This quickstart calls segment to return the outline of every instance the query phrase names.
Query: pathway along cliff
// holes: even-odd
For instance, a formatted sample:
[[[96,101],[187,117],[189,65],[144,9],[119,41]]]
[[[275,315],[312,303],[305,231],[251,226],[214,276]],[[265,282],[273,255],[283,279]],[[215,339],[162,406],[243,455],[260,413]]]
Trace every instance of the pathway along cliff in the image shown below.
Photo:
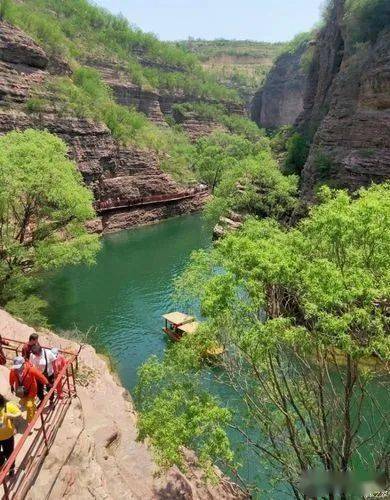
[[[77,394],[66,411],[61,426],[57,431],[49,426],[49,431],[54,430],[54,440],[41,466],[35,442],[39,427],[34,427],[33,434],[21,449],[16,460],[16,487],[13,478],[8,478],[6,483],[11,486],[9,498],[25,498],[30,500],[62,498],[80,500],[96,498],[113,499],[125,498],[136,499],[186,499],[190,500],[243,498],[235,485],[222,476],[219,485],[209,486],[203,482],[203,475],[196,465],[196,458],[188,451],[188,468],[185,475],[175,467],[163,474],[159,474],[147,445],[136,442],[136,417],[130,397],[110,371],[106,362],[88,345],[83,345],[78,358],[78,369],[76,377]],[[0,332],[11,341],[25,339],[35,331],[0,309]],[[76,352],[80,349],[78,344],[60,337],[49,331],[40,331],[40,343],[47,346],[56,346],[64,350]],[[0,392],[10,399],[14,397],[9,391],[8,368],[0,366]],[[18,427],[16,443],[22,438],[19,433],[24,431]],[[54,422],[49,418],[47,425],[52,426]]]

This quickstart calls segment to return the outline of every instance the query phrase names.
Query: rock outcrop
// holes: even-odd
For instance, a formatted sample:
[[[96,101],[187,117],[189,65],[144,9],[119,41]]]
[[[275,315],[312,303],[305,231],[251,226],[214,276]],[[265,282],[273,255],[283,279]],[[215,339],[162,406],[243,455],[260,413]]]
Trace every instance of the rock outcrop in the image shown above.
[[[88,65],[98,70],[107,84],[113,91],[116,101],[120,104],[127,107],[134,108],[143,113],[153,122],[161,126],[168,126],[163,113],[161,109],[159,100],[160,96],[156,91],[143,89],[130,81],[129,75],[122,70],[119,65],[112,62],[104,61],[87,61]]]
[[[193,143],[200,138],[211,134],[216,131],[227,132],[229,131],[225,126],[211,118],[206,118],[201,116],[195,111],[187,111],[175,109],[173,112],[173,117],[176,123],[180,125],[182,129],[188,136]]]
[[[303,98],[306,79],[306,75],[302,67],[301,62],[302,58],[306,51],[308,46],[306,43],[302,43],[294,52],[287,52],[279,56],[267,77],[264,85],[254,96],[250,107],[251,117],[260,127],[273,129],[286,125],[292,125],[303,109]]]
[[[45,129],[59,136],[68,144],[70,157],[75,160],[86,183],[92,190],[97,202],[123,195],[132,194],[136,197],[146,197],[158,194],[178,193],[184,189],[160,169],[158,157],[153,151],[136,147],[123,147],[112,137],[109,130],[105,125],[73,116],[64,116],[56,111],[55,106],[38,112],[28,111],[27,103],[32,89],[39,86],[41,92],[45,92],[44,84],[56,70],[62,75],[69,70],[64,62],[51,60],[33,40],[20,30],[4,22],[0,22],[0,135],[16,129],[23,130],[30,127]],[[205,193],[198,193],[190,200],[174,202],[167,205],[149,206],[144,208],[120,210],[103,217],[103,224],[93,224],[91,228],[107,231],[117,230],[147,222],[153,222],[165,217],[199,210],[205,200]],[[160,109],[159,96],[152,92],[142,91],[127,80],[108,62],[106,67],[98,66],[108,84],[112,87],[119,102],[124,105],[136,107],[150,116],[154,121],[167,126]]]
[[[32,487],[25,498],[35,500],[43,498],[56,500],[60,498],[79,500],[96,498],[103,499],[208,500],[230,500],[247,498],[239,488],[217,471],[221,482],[217,485],[207,485],[193,455],[187,454],[188,471],[185,476],[176,466],[161,475],[157,475],[157,469],[147,445],[137,442],[136,416],[130,396],[120,385],[102,358],[98,356],[92,347],[85,345],[80,352],[78,382],[77,387],[78,397],[72,401],[61,427]],[[24,341],[34,330],[18,321],[0,308],[0,331],[4,337]],[[48,331],[39,332],[41,344],[77,351],[79,346]],[[0,391],[12,398],[8,391],[8,369],[0,366]]]
[[[344,16],[345,0],[335,0],[326,25],[319,33],[308,78],[304,101],[304,109],[296,124],[299,131],[312,141],[309,157],[303,171],[303,195],[308,198],[312,197],[318,183],[326,182],[336,187],[345,187],[352,190],[368,185],[372,182],[381,182],[390,178],[390,29],[379,34],[375,42],[367,43],[359,47],[353,46],[345,29]]]
[[[213,235],[214,239],[222,238],[223,237],[230,232],[236,231],[241,227],[244,222],[245,218],[243,215],[230,211],[227,217],[223,216],[220,217],[218,223],[214,226],[213,231]]]

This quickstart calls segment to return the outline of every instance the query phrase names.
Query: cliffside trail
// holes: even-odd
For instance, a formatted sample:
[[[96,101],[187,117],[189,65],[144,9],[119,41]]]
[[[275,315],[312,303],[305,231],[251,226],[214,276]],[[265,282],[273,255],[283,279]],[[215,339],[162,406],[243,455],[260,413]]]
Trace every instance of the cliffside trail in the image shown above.
[[[136,416],[130,396],[120,385],[104,360],[90,346],[86,345],[81,350],[79,371],[77,377],[78,398],[74,399],[32,489],[26,497],[31,500],[64,498],[69,499],[136,499],[219,500],[244,499],[245,497],[235,485],[222,476],[218,486],[205,485],[203,475],[197,467],[195,457],[188,452],[188,470],[185,475],[175,467],[160,476],[147,446],[137,442]],[[0,309],[0,331],[3,337],[19,340],[27,339],[34,330]],[[76,350],[79,346],[48,331],[41,331],[40,336],[41,345],[54,346],[68,350]],[[0,392],[13,399],[9,391],[7,367],[0,367]]]

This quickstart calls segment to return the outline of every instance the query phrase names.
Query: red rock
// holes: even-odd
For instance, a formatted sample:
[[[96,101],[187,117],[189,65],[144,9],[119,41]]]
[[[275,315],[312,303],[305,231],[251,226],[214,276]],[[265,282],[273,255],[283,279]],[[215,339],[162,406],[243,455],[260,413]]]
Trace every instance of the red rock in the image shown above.
[[[0,60],[13,63],[14,64],[20,64],[32,67],[33,68],[45,69],[48,64],[48,58],[43,49],[39,46],[28,36],[24,32],[5,22],[0,22]]]
[[[304,110],[297,122],[300,132],[314,136],[311,150],[303,172],[303,195],[311,199],[317,184],[323,180],[330,180],[333,185],[354,190],[362,186],[367,186],[374,182],[381,182],[390,179],[390,32],[382,32],[376,42],[360,49],[354,54],[350,46],[350,41],[344,30],[344,0],[336,0],[328,22],[318,37],[304,101]],[[318,162],[319,155],[325,156],[329,164],[329,171],[325,176],[320,170]]]
[[[160,160],[155,152],[133,146],[124,148],[114,139],[105,125],[77,117],[59,115],[54,108],[38,113],[27,113],[25,107],[20,106],[27,101],[32,86],[43,83],[56,68],[62,75],[68,71],[66,63],[59,60],[50,62],[48,69],[37,69],[47,67],[48,60],[42,49],[20,31],[5,23],[0,23],[0,99],[8,104],[0,112],[0,135],[16,129],[21,130],[32,128],[46,129],[62,138],[68,145],[70,158],[75,160],[86,184],[91,188],[97,201],[120,197],[146,197],[180,192],[184,189],[159,168]],[[192,201],[186,200],[171,202],[165,206],[149,206],[142,209],[125,211],[105,216],[101,224],[91,223],[88,228],[95,228],[97,232],[119,230],[127,227],[159,220],[166,217],[193,211],[200,208],[205,199],[205,194],[201,193],[196,195]],[[132,105],[131,99],[139,99],[138,106],[144,106],[143,111],[147,113],[155,109],[154,120],[163,122],[163,115],[159,107],[157,94],[143,91],[129,82],[123,81],[120,72],[116,82],[113,66],[108,63],[106,68],[99,67],[107,81],[118,91],[117,98],[125,105]],[[129,92],[128,101],[125,92],[126,88]]]

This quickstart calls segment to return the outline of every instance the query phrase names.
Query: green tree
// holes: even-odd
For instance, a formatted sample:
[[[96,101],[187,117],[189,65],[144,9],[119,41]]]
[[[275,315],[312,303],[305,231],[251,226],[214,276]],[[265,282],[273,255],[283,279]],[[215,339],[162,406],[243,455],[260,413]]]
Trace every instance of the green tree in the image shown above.
[[[304,498],[305,486],[301,479],[305,471],[316,470],[330,474],[334,471],[384,470],[389,454],[389,429],[388,387],[385,376],[374,368],[373,353],[383,373],[390,358],[388,303],[390,276],[390,184],[360,190],[358,197],[352,197],[346,192],[321,189],[322,202],[295,228],[287,230],[272,220],[248,220],[242,229],[225,237],[212,250],[196,252],[187,270],[177,283],[177,294],[187,307],[199,301],[205,321],[197,333],[187,337],[168,351],[163,361],[153,369],[164,376],[168,369],[179,378],[191,375],[193,380],[200,372],[201,354],[210,342],[217,342],[226,348],[219,360],[218,381],[233,390],[246,416],[233,410],[230,426],[259,460],[259,468],[270,476],[270,488],[289,484],[296,499]],[[356,479],[354,485],[339,484],[340,499],[362,494]],[[155,406],[154,413],[162,403],[160,391],[158,399],[151,394],[147,405]],[[336,498],[336,492],[325,488],[318,495],[330,499]],[[234,410],[224,401],[224,408]]]
[[[309,145],[305,138],[298,133],[294,133],[287,141],[286,146],[286,150],[285,169],[286,173],[300,175],[305,164],[309,151]]]
[[[81,262],[92,263],[99,248],[98,236],[87,233],[83,223],[95,216],[92,206],[92,193],[83,185],[81,176],[74,163],[68,159],[66,145],[58,138],[50,133],[31,129],[24,132],[11,132],[0,138],[0,303],[13,313],[17,314],[35,323],[43,320],[40,311],[45,305],[38,297],[31,295],[42,273],[69,264],[76,264]]]
[[[298,180],[297,176],[287,176],[283,175],[268,149],[265,149],[255,156],[251,156],[239,161],[233,166],[226,170],[219,184],[215,190],[213,199],[206,205],[206,215],[209,220],[215,223],[221,215],[225,215],[231,210],[248,215],[255,215],[262,218],[272,217],[282,222],[287,222],[297,204]]]
[[[196,149],[194,163],[194,167],[198,176],[201,181],[206,183],[214,189],[220,181],[225,173],[237,165],[238,161],[255,154],[262,149],[263,145],[255,145],[245,138],[241,136],[220,132],[215,132],[209,136],[199,139],[196,144]]]
[[[183,446],[189,449],[196,450],[200,462],[206,471],[212,473],[212,464],[217,460],[229,464],[232,460],[233,456],[224,427],[229,424],[231,417],[229,411],[220,407],[217,399],[204,390],[198,380],[191,372],[177,371],[174,364],[161,365],[157,358],[153,357],[139,369],[139,381],[136,392],[136,397],[141,413],[138,425],[140,440],[149,438],[154,450],[156,459],[160,465],[167,468],[175,464],[181,466],[185,465]]]

